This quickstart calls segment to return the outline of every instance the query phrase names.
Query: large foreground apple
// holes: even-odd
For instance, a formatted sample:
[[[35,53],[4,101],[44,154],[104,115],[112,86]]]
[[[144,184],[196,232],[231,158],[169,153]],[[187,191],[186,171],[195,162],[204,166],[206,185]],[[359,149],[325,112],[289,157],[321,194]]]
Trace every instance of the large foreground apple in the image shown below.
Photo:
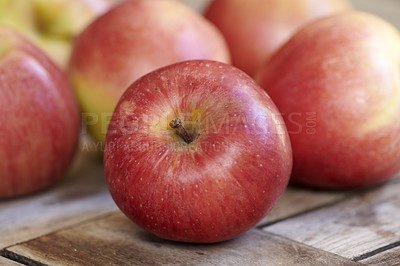
[[[65,76],[59,68],[55,65],[40,51],[20,35],[9,28],[2,26],[0,30],[0,198],[11,197],[25,194],[45,188],[60,178],[70,164],[77,146],[79,133],[79,114],[76,100]]]
[[[347,0],[213,0],[205,12],[205,16],[219,28],[225,37],[231,52],[232,58],[232,63],[252,76],[254,76],[258,70],[271,54],[277,50],[283,43],[289,39],[294,32],[302,26],[318,18],[337,12],[348,9],[350,6]]]
[[[260,83],[270,95],[284,116],[292,142],[294,158],[294,164],[292,180],[297,183],[309,186],[323,188],[353,188],[378,184],[390,179],[396,172],[400,171],[400,36],[395,28],[378,17],[363,13],[350,12],[345,14],[330,17],[316,22],[300,30],[265,66],[260,77]]]
[[[96,139],[104,141],[109,119],[120,97],[126,88],[139,77],[151,71],[163,66],[185,60],[194,59],[211,59],[224,62],[229,62],[229,55],[227,46],[222,36],[214,26],[193,10],[179,2],[171,0],[150,1],[146,0],[134,0],[123,2],[96,20],[77,38],[70,64],[70,76],[81,104],[89,131]]]
[[[269,97],[253,80],[241,71],[229,65],[205,60],[194,60],[171,65],[144,76],[131,85],[119,101],[110,123],[105,144],[104,165],[107,183],[112,196],[121,210],[138,225],[162,238],[178,241],[203,243],[221,241],[233,238],[251,228],[269,212],[286,187],[292,166],[291,147],[282,117]]]

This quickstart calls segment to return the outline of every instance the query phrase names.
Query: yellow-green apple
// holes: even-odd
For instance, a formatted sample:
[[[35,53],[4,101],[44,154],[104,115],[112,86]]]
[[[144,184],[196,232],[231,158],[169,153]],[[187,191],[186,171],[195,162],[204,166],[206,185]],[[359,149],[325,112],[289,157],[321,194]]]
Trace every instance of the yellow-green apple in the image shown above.
[[[201,243],[217,242],[233,238],[253,227],[269,212],[286,187],[290,175],[292,160],[290,141],[282,118],[271,99],[248,75],[234,67],[220,62],[205,60],[190,60],[166,66],[140,78],[129,87],[120,99],[111,119],[105,143],[104,166],[107,185],[114,200],[121,210],[138,225],[162,238],[177,241]]]
[[[20,31],[33,32],[35,29],[35,23],[36,23],[34,14],[33,9],[33,2],[25,0],[0,0],[0,24],[7,24],[11,26]]]
[[[292,180],[296,183],[313,187],[338,189],[364,187],[382,183],[391,178],[400,170],[400,35],[393,26],[381,19],[370,14],[355,12],[349,12],[320,20],[305,27],[293,36],[270,60],[263,68],[260,74],[259,83],[269,94],[284,115],[292,143],[294,162]]]
[[[69,73],[82,107],[89,131],[97,140],[104,141],[109,119],[121,95],[130,84],[144,74],[163,66],[180,61],[192,59],[211,59],[224,62],[230,62],[229,53],[224,38],[216,28],[199,14],[182,3],[172,0],[149,1],[145,0],[133,0],[121,3],[91,23],[77,38],[70,61]]]
[[[0,198],[12,197],[30,193],[47,187],[60,178],[66,170],[72,160],[77,146],[79,133],[79,113],[76,99],[65,75],[45,54],[14,30],[5,26],[0,26],[0,174]]]
[[[75,36],[81,32],[85,26],[93,20],[97,16],[105,12],[113,4],[113,0],[0,0],[0,23],[9,25],[15,28],[35,44],[45,51],[56,63],[64,69],[66,69],[72,47],[72,43]]]
[[[74,37],[84,29],[94,18],[108,10],[115,0],[33,0],[35,9],[37,16],[40,29],[48,34],[64,37],[69,39]]]
[[[207,8],[204,15],[217,26],[226,38],[232,57],[232,64],[247,72],[249,75],[254,76],[257,70],[267,59],[274,52],[298,29],[302,26],[320,17],[336,12],[348,9],[350,6],[347,0],[242,0],[213,0]]]

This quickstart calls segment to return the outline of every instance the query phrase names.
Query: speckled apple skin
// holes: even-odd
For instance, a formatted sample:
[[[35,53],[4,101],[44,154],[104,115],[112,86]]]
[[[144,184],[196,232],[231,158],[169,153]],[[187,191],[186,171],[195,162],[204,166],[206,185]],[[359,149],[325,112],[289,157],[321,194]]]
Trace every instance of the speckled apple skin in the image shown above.
[[[148,231],[168,240],[198,243],[209,243],[232,239],[253,227],[270,211],[286,187],[292,167],[292,159],[291,148],[287,132],[281,116],[268,95],[245,73],[231,66],[213,61],[201,60],[193,60],[171,65],[144,76],[131,85],[119,101],[110,123],[105,144],[104,165],[107,185],[114,200],[122,211],[137,224]],[[194,137],[193,142],[187,145],[169,124],[174,118],[180,118],[187,129]]]

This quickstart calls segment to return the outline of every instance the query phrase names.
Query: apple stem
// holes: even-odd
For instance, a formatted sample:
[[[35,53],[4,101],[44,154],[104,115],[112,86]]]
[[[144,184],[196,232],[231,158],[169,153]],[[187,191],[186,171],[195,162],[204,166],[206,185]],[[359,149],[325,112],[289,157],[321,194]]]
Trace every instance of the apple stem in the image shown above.
[[[193,140],[192,136],[190,135],[189,134],[181,122],[182,121],[178,118],[177,118],[173,120],[169,123],[170,127],[175,129],[179,132],[183,139],[187,144],[191,143]]]

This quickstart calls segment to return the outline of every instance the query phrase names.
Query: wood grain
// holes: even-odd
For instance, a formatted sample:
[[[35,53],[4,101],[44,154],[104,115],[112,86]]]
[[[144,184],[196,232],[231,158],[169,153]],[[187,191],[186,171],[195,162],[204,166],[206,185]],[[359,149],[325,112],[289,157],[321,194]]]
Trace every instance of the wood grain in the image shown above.
[[[77,156],[76,162],[65,178],[60,182],[54,186],[46,190],[36,194],[16,199],[6,200],[0,201],[0,249],[10,245],[14,244],[47,234],[66,227],[71,226],[91,218],[96,217],[117,209],[108,192],[105,182],[101,163],[99,159],[96,155],[83,152]]]
[[[76,162],[65,178],[56,185],[42,192],[26,197],[4,201],[0,201],[0,244],[0,248],[28,240],[81,222],[117,209],[110,196],[106,186],[101,162],[90,145],[92,152],[81,152],[76,159]],[[259,224],[271,223],[342,199],[348,194],[339,192],[325,192],[309,190],[290,186],[285,192],[274,209]]]
[[[381,252],[366,259],[359,260],[362,262],[369,265],[381,266],[396,265],[400,265],[400,242],[396,242],[396,243],[389,244],[389,246],[387,246],[388,250]],[[392,248],[389,247],[394,245],[398,245],[396,247]]]
[[[271,211],[258,225],[261,226],[279,221],[314,209],[329,205],[342,200],[348,197],[354,193],[354,191],[331,191],[313,190],[289,185],[277,203]]]
[[[335,205],[312,212],[265,227],[264,231],[275,233],[320,249],[334,253],[347,258],[353,258],[375,250],[379,248],[400,240],[400,179],[398,178],[382,186],[368,191],[355,198],[339,203]]]
[[[11,266],[19,266],[24,265],[19,263],[18,263],[14,261],[8,259],[4,257],[1,257],[0,255],[0,265]]]
[[[356,263],[332,254],[314,249],[304,245],[257,229],[251,230],[240,237],[230,241],[209,245],[186,244],[167,241],[161,239],[142,230],[135,225],[122,214],[118,213],[110,216],[33,240],[7,249],[8,254],[15,253],[39,262],[47,264],[68,265],[125,265],[129,264],[150,265],[172,264],[191,265],[296,265],[358,265]]]

